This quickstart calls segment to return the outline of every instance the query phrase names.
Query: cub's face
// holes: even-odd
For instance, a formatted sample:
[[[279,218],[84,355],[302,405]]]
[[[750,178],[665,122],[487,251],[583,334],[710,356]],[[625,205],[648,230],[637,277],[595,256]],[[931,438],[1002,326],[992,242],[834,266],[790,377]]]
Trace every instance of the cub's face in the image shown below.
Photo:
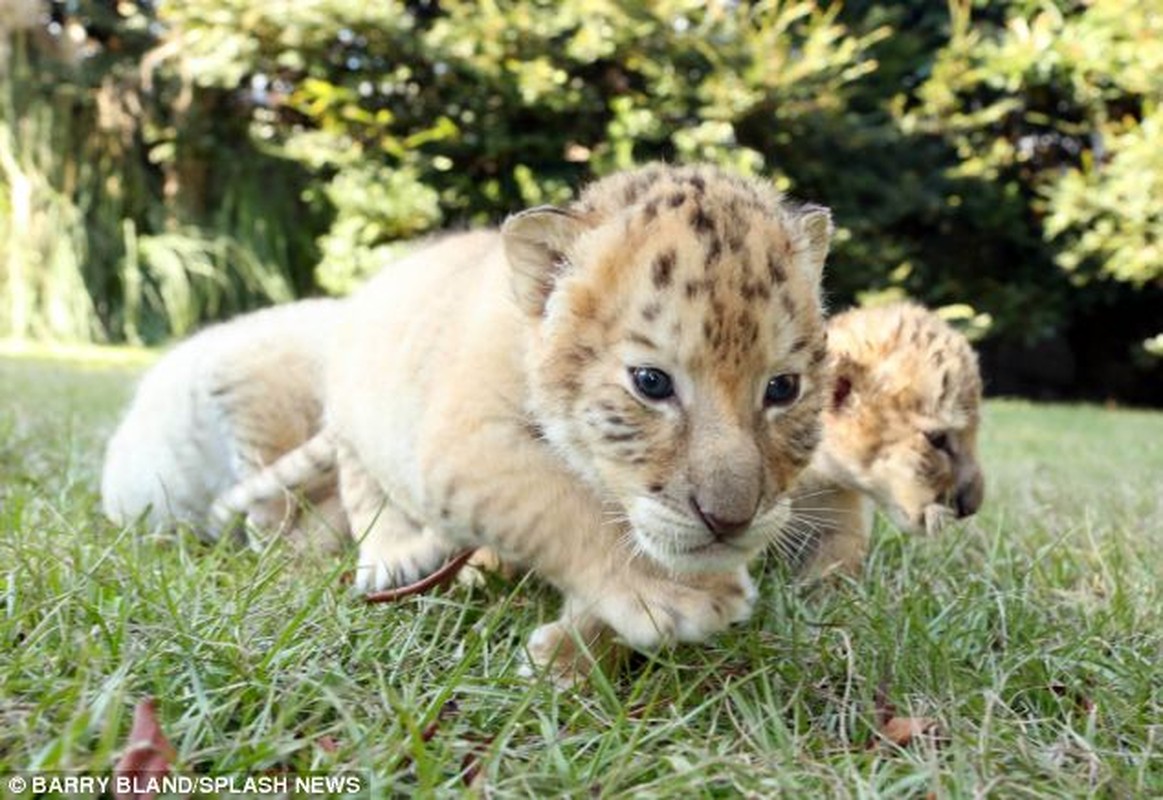
[[[825,437],[816,462],[826,462],[825,473],[844,475],[844,482],[872,495],[898,526],[910,532],[936,533],[950,518],[974,515],[984,498],[984,483],[976,452],[976,436],[980,418],[981,384],[976,357],[966,339],[932,313],[914,305],[904,304],[854,311],[834,317],[829,329],[831,354],[834,361],[833,391],[825,415]]]
[[[539,315],[528,358],[533,413],[549,441],[628,524],[633,547],[675,572],[724,570],[741,565],[778,534],[788,519],[786,491],[807,464],[819,439],[820,412],[827,385],[824,331],[818,285],[830,229],[826,211],[789,209],[768,187],[708,170],[655,167],[599,182],[555,222],[563,233],[548,245],[552,281],[539,284],[543,300],[533,305]],[[511,220],[505,231],[511,237],[522,227]],[[521,248],[510,246],[511,263]]]

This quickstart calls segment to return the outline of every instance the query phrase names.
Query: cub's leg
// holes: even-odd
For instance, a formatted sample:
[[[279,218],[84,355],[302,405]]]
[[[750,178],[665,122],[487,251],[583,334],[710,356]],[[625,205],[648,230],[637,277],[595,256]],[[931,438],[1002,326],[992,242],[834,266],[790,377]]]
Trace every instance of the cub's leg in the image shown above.
[[[525,646],[532,670],[546,669],[553,682],[560,687],[567,688],[584,681],[596,664],[611,660],[622,652],[615,644],[615,631],[598,618],[577,607],[577,603],[567,600],[559,619],[542,625],[534,630]]]
[[[618,591],[615,587],[599,601],[586,601],[576,594],[568,597],[559,618],[534,630],[525,646],[532,666],[546,670],[557,685],[569,687],[585,679],[596,663],[611,665],[626,652],[617,646],[617,637],[637,650],[649,650],[678,641],[697,642],[735,622],[742,622],[750,616],[757,593],[745,567],[732,572],[677,576],[661,578],[639,572],[630,578],[637,587],[630,591]]]
[[[434,438],[421,456],[421,472],[429,477],[424,517],[441,521],[451,540],[465,547],[492,546],[503,560],[529,568],[561,590],[570,612],[562,621],[567,626],[588,627],[581,615],[596,617],[613,629],[631,648],[650,649],[677,641],[699,641],[749,616],[755,592],[745,570],[711,575],[672,575],[647,558],[635,557],[625,525],[615,521],[587,485],[561,466],[560,457],[522,426],[505,423],[452,425],[464,410],[450,407],[443,419],[449,420],[447,439]],[[488,470],[481,470],[478,453],[489,453]]]
[[[328,430],[324,430],[261,469],[255,470],[215,499],[208,515],[212,531],[228,529],[243,517],[248,524],[248,533],[277,531],[295,543],[329,552],[337,551],[348,538],[346,517],[338,497],[336,445]]]
[[[700,642],[731,624],[744,621],[750,617],[757,593],[745,567],[730,572],[677,575],[663,575],[644,565],[634,565],[615,580],[608,581],[599,589],[574,596],[574,601],[562,621],[585,630],[591,617],[599,618],[615,629],[622,639],[634,649],[649,650],[679,642]]]
[[[452,544],[434,530],[413,519],[393,504],[373,477],[369,475],[353,452],[341,444],[338,450],[339,486],[340,494],[351,532],[359,547],[359,561],[354,586],[360,592],[379,591],[415,582],[436,570],[454,551]]]

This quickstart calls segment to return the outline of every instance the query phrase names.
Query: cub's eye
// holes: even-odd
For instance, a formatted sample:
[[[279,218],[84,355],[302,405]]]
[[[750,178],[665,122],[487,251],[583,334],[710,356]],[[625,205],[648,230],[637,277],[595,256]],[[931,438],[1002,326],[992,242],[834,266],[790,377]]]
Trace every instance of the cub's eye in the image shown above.
[[[764,403],[766,407],[786,407],[798,399],[800,392],[800,376],[796,374],[781,374],[770,379],[766,387],[764,397]]]
[[[642,396],[650,400],[661,401],[673,396],[674,392],[672,379],[666,372],[652,367],[635,367],[630,369],[631,377],[635,387]]]
[[[950,440],[947,432],[943,431],[927,431],[925,435],[929,443],[934,449],[945,452],[949,452],[950,448]]]

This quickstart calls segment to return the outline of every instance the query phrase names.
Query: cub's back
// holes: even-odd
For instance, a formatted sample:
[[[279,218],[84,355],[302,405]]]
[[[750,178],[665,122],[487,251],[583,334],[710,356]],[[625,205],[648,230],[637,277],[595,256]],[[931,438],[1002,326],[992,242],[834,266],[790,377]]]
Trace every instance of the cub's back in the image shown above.
[[[498,304],[513,306],[500,251],[500,235],[495,231],[476,231],[446,236],[389,265],[348,300],[350,307],[337,331],[335,357],[330,361],[326,380],[328,421],[352,437],[378,442],[374,457],[388,466],[414,464],[417,423],[434,413],[432,398],[467,391],[464,402],[471,402],[473,387],[458,386],[455,364],[470,347],[462,340],[465,331],[475,329],[464,320]],[[511,342],[511,338],[494,326],[489,333],[499,341]],[[475,388],[492,393],[496,386]]]

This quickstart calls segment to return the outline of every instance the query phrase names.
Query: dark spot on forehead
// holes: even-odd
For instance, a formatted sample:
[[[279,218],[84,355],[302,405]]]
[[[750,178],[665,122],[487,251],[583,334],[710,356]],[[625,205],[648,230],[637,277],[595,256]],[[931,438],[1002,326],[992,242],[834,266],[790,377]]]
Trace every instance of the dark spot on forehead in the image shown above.
[[[784,310],[787,316],[793,318],[797,316],[797,308],[789,293],[785,293],[781,294],[781,302]]]
[[[676,259],[676,252],[672,248],[659,254],[655,259],[652,266],[652,278],[655,288],[659,289],[663,289],[670,285],[672,279],[672,275]]]
[[[692,213],[690,219],[690,223],[697,233],[701,235],[705,235],[711,233],[714,228],[714,224],[711,218],[702,207],[696,207]]]
[[[670,208],[677,208],[683,204],[686,200],[686,194],[681,191],[677,191],[670,195],[667,202]]]
[[[746,281],[753,277],[752,261],[752,257],[750,252],[744,251],[739,254],[740,273]]]
[[[632,342],[642,345],[649,348],[657,350],[659,346],[650,337],[642,333],[636,331],[632,331],[627,334],[627,339]]]
[[[633,205],[640,196],[642,192],[649,184],[650,180],[643,180],[643,176],[639,176],[626,184],[623,196],[626,205]]]
[[[726,234],[729,238],[731,248],[738,251],[743,245],[743,239],[746,234],[748,226],[737,198],[732,198],[728,205],[727,212],[723,219]]]
[[[740,334],[744,339],[753,339],[757,335],[758,329],[758,324],[754,316],[745,310],[740,312],[737,321],[737,327]]]
[[[777,254],[773,252],[768,252],[767,257],[767,267],[770,278],[775,283],[782,284],[786,282],[787,278],[786,272]]]
[[[576,367],[580,367],[596,359],[597,353],[594,348],[584,344],[578,343],[567,351],[565,356],[571,365]]]
[[[654,320],[658,315],[661,309],[659,304],[656,302],[652,302],[642,308],[641,313],[643,320],[649,322]]]
[[[689,180],[689,182],[695,189],[700,194],[704,192],[706,187],[705,180],[702,176],[695,174]]]
[[[767,285],[757,280],[755,281],[744,281],[741,289],[741,293],[744,299],[751,302],[757,298],[767,301],[770,297],[770,291]]]
[[[717,236],[712,236],[706,249],[706,257],[705,266],[708,273],[711,269],[713,264],[721,257],[722,251],[722,244],[721,239]]]
[[[521,428],[524,434],[531,439],[536,440],[544,440],[544,431],[541,425],[531,418],[527,418],[523,420]]]
[[[640,432],[632,430],[621,430],[619,431],[610,431],[604,432],[603,437],[605,441],[616,443],[622,443],[636,440],[641,437]]]

